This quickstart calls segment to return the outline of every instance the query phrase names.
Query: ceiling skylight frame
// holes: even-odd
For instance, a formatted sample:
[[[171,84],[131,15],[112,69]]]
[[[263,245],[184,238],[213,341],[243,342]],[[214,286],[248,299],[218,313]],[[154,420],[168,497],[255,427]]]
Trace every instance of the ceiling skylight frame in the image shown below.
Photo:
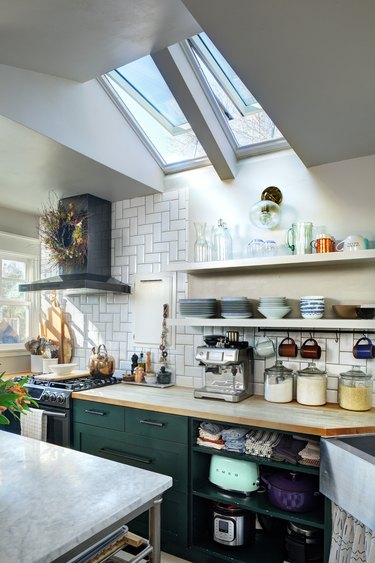
[[[212,165],[207,156],[198,157],[194,159],[189,159],[183,160],[173,163],[167,163],[132,114],[128,109],[123,101],[110,82],[109,78],[105,75],[96,78],[117,108],[155,160],[166,176],[167,175]],[[164,118],[159,114],[156,119],[165,127]],[[173,135],[171,129],[177,129],[170,124],[166,129]],[[146,103],[144,100],[141,105]]]
[[[286,149],[291,148],[284,137],[259,142],[246,145],[239,144],[224,115],[220,105],[210,86],[206,77],[202,71],[194,53],[194,47],[191,46],[190,42],[194,38],[190,38],[181,42],[180,45],[194,72],[212,108],[236,155],[237,159],[241,159]],[[210,63],[208,67],[230,100],[243,115],[248,115],[252,111],[244,111],[244,105],[241,99],[224,73],[220,70],[218,77],[214,69],[220,65]],[[222,81],[227,81],[226,87],[223,86]],[[206,54],[203,60],[206,65]]]

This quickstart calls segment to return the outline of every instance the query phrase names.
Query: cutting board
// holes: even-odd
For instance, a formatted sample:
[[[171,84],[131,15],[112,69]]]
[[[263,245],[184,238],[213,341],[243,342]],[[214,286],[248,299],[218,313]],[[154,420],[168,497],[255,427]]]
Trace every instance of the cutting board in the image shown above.
[[[90,375],[88,370],[74,370],[69,374],[64,374],[58,375],[51,373],[34,376],[34,379],[48,381],[65,381],[71,379],[75,379],[79,377],[88,376]]]
[[[41,335],[48,339],[57,343],[59,347],[59,351],[58,355],[59,363],[70,363],[73,353],[73,339],[70,327],[68,325],[65,321],[63,312],[56,300],[53,300],[50,306],[47,308],[45,321],[41,319]]]

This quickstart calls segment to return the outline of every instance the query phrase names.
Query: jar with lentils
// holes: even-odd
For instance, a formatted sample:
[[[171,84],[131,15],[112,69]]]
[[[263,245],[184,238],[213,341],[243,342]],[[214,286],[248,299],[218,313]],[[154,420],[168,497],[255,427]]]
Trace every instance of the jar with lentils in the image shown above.
[[[362,371],[359,366],[353,366],[349,371],[341,373],[339,383],[339,406],[345,409],[356,411],[363,411],[370,410],[372,406],[372,376]]]

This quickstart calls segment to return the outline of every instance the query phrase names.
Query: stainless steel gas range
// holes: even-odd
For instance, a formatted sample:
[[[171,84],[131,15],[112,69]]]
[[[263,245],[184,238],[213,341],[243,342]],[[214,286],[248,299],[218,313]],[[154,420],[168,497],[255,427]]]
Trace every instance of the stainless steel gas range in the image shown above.
[[[104,377],[100,378],[88,376],[77,377],[76,379],[69,379],[61,381],[51,381],[40,379],[31,376],[25,386],[29,394],[43,411],[47,419],[47,441],[54,444],[66,447],[70,447],[72,442],[72,393],[120,383],[118,379],[114,377]],[[20,424],[18,420],[11,417],[11,424],[2,428],[14,433],[20,434]],[[15,377],[13,381],[19,381],[25,377]]]

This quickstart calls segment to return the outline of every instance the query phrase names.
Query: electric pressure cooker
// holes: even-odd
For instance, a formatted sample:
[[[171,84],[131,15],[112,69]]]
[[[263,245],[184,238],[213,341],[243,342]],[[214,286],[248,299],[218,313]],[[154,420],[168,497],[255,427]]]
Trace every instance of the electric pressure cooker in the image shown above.
[[[233,547],[247,545],[251,543],[255,540],[255,513],[245,510],[233,505],[226,505],[219,502],[215,502],[213,508],[213,540],[224,545]]]

